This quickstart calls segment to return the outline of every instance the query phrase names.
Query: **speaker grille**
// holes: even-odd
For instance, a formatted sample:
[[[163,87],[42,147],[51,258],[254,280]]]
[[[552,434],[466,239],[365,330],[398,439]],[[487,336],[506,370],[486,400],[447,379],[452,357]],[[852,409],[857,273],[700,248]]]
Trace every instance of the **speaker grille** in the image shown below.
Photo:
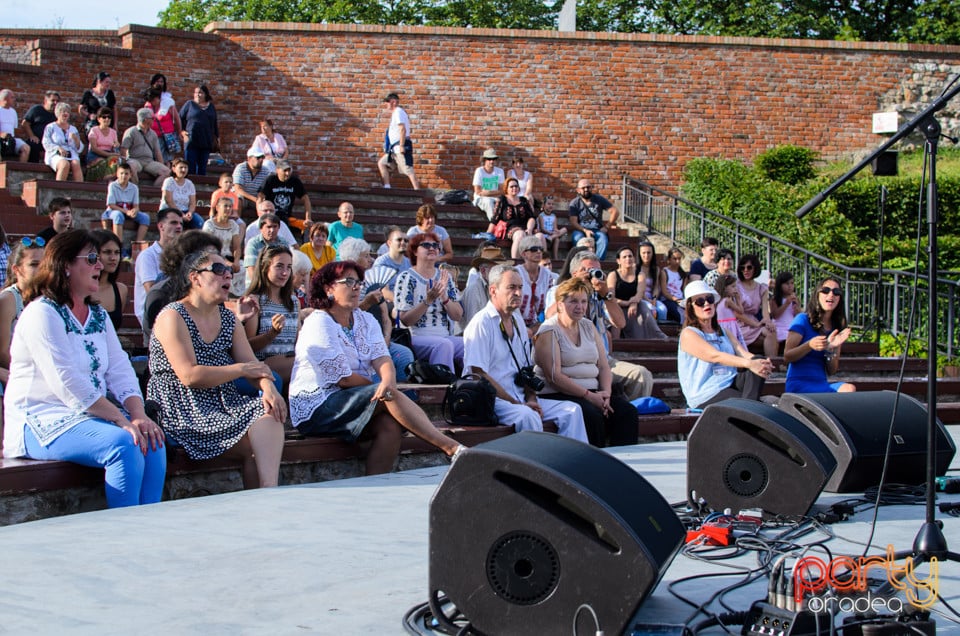
[[[728,490],[742,497],[754,497],[764,491],[768,482],[768,473],[765,465],[758,457],[748,454],[739,454],[731,457],[724,468],[723,477]]]
[[[531,532],[517,531],[502,536],[494,542],[487,556],[487,574],[490,585],[498,596],[509,602],[520,605],[532,605],[540,602],[548,597],[556,587],[560,577],[560,565],[557,553],[551,544],[541,537]]]

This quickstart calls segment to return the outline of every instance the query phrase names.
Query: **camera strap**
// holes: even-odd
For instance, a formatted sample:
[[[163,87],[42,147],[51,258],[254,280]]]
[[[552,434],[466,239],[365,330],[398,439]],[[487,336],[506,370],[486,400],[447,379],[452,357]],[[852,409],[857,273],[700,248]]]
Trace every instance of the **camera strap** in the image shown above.
[[[508,349],[516,367],[518,372],[522,371],[522,367],[519,362],[512,348],[511,340],[506,331],[502,319],[501,320],[499,326],[502,335],[508,347]],[[515,335],[518,335],[518,327],[514,316],[511,314],[511,321],[513,325]],[[525,361],[527,362],[527,366],[531,366],[528,353],[524,350]]]

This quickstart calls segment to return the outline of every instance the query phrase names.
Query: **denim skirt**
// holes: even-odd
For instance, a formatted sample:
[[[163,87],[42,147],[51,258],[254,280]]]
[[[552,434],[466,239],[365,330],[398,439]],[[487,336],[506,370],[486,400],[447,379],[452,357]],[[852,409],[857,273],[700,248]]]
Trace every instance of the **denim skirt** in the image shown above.
[[[337,437],[354,443],[369,422],[378,404],[378,401],[371,401],[380,383],[375,383],[369,385],[340,389],[328,396],[324,402],[314,410],[309,420],[303,422],[297,427],[298,431],[307,436],[324,436]]]

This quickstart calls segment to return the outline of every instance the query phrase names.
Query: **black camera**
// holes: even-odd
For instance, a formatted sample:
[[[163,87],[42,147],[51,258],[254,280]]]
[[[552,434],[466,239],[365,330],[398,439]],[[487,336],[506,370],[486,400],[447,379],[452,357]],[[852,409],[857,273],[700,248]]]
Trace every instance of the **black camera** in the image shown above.
[[[529,388],[535,392],[539,392],[545,388],[545,381],[535,375],[534,370],[532,366],[524,366],[519,370],[514,379],[516,385],[522,387]]]
[[[601,280],[604,278],[604,273],[602,269],[597,268],[590,270],[590,277],[594,279]]]

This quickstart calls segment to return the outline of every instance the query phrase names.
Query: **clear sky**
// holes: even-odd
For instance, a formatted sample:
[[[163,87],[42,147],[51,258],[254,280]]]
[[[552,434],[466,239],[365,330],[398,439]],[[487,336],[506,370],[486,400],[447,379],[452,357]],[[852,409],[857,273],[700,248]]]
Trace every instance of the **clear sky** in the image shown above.
[[[76,29],[105,29],[114,30],[126,24],[139,24],[147,26],[156,26],[158,19],[158,13],[168,6],[170,0],[40,0],[0,0],[0,13],[4,28],[53,28]]]

